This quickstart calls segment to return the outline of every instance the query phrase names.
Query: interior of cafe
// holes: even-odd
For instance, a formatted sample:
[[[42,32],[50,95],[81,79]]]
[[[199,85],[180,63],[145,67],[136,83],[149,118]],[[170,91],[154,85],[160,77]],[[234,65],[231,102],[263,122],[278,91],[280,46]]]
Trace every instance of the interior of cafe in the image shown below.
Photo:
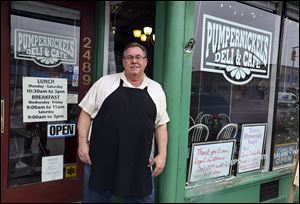
[[[155,2],[151,1],[110,1],[110,25],[109,50],[111,54],[114,50],[115,65],[109,64],[108,72],[110,73],[122,71],[122,63],[121,61],[124,47],[131,42],[139,42],[147,48],[148,52],[148,65],[145,71],[148,77],[152,78],[153,55],[155,39]],[[109,56],[110,59],[114,56]]]

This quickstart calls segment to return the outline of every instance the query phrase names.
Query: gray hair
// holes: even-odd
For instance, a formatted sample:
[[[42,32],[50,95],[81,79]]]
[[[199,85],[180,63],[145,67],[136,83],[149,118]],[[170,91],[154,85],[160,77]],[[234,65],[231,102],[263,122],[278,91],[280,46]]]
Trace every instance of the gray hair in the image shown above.
[[[147,51],[146,47],[145,47],[142,45],[136,42],[131,42],[133,43],[128,43],[130,44],[126,45],[123,51],[123,57],[127,49],[131,48],[132,47],[139,47],[144,53],[146,58],[147,56]]]

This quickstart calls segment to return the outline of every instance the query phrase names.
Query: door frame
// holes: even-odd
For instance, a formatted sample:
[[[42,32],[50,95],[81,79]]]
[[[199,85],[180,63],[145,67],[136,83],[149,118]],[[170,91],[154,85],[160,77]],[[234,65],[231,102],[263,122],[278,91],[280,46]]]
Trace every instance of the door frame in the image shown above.
[[[70,202],[79,201],[82,199],[83,179],[83,165],[78,158],[76,158],[77,176],[75,179],[65,179],[48,182],[42,182],[17,186],[11,187],[8,186],[9,172],[9,156],[10,106],[10,96],[9,92],[10,88],[9,84],[10,72],[10,12],[10,1],[1,1],[1,100],[4,100],[4,113],[0,113],[4,115],[4,133],[1,132],[1,202]],[[79,86],[78,101],[81,100],[92,84],[93,54],[95,23],[95,2],[85,1],[75,1],[71,3],[66,1],[48,1],[47,3],[68,8],[76,9],[81,12],[79,64]],[[89,49],[90,55],[90,69],[83,69],[83,64],[88,60],[83,56],[87,49]],[[91,79],[89,83],[85,80],[84,84],[82,79],[87,79]],[[89,46],[87,46],[87,40],[90,41]]]

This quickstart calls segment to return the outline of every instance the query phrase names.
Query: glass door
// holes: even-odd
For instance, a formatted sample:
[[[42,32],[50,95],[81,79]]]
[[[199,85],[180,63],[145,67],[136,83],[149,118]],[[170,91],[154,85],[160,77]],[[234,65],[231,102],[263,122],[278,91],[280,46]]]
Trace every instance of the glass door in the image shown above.
[[[50,12],[47,16],[42,12],[46,5],[42,4],[34,5],[37,7],[37,11],[32,10],[26,11],[19,9],[19,4],[28,4],[23,2],[13,3],[11,13],[11,51],[10,74],[10,134],[9,157],[9,186],[54,180],[72,177],[66,170],[71,164],[75,169],[76,159],[76,136],[75,131],[77,111],[78,85],[78,77],[79,71],[78,67],[80,28],[80,12],[75,10],[68,12],[61,11],[61,16],[52,16]],[[51,158],[53,164],[57,165],[57,169],[52,173],[41,169],[46,165],[50,165],[46,158]],[[66,12],[70,16],[63,16]]]
[[[6,180],[6,201],[42,201],[77,201],[81,199],[82,179],[82,167],[77,158],[77,120],[79,112],[78,103],[87,83],[83,85],[79,82],[82,75],[80,68],[82,45],[81,41],[90,41],[84,45],[85,49],[90,48],[92,43],[91,37],[86,37],[87,29],[83,31],[81,26],[91,15],[83,17],[86,11],[91,12],[90,5],[77,2],[71,8],[66,5],[55,5],[47,3],[27,1],[16,1],[10,3],[10,39],[6,40],[10,42],[9,58],[9,69],[7,86],[9,87],[8,101],[9,110],[6,120],[9,124],[7,139],[8,151],[6,159],[7,172],[5,176]],[[22,192],[26,194],[15,194],[11,197],[10,192]],[[88,60],[91,60],[91,53],[88,53]],[[91,73],[84,73],[86,78]],[[31,190],[39,190],[37,193]],[[85,61],[85,70],[87,70]]]

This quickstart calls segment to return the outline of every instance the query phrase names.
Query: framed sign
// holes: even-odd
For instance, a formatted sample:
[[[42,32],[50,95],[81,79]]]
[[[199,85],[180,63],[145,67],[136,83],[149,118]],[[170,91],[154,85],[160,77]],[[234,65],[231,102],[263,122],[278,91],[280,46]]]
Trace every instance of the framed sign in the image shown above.
[[[298,143],[287,143],[285,144],[281,144],[275,145],[274,149],[273,162],[273,166],[276,167],[290,166],[294,165],[294,160],[297,153],[297,151]]]
[[[264,143],[266,132],[266,124],[264,123],[262,124],[246,124],[242,125],[242,127],[240,143],[239,158],[238,163],[238,173],[242,173],[261,169],[261,162],[263,158],[263,153]]]
[[[220,177],[225,177],[230,175],[231,168],[231,162],[235,146],[235,140],[225,140],[225,141],[198,143],[194,143],[192,146],[192,151],[189,170],[189,175],[188,182],[193,182]]]

